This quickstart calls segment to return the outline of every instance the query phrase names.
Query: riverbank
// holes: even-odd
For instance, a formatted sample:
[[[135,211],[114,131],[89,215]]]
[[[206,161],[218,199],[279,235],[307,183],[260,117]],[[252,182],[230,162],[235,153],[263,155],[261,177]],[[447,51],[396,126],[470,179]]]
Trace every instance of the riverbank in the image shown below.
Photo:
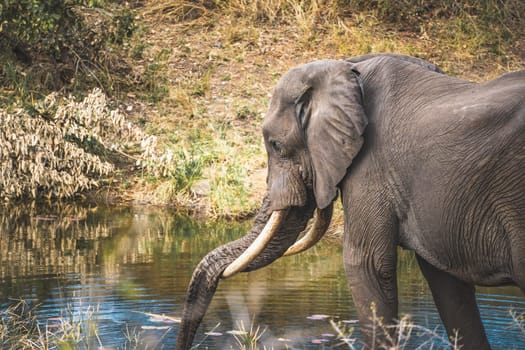
[[[418,29],[379,19],[375,10],[342,15],[343,8],[325,7],[319,2],[301,6],[297,3],[285,9],[284,1],[280,7],[254,7],[232,3],[230,7],[219,9],[188,8],[184,19],[184,9],[171,7],[169,2],[159,2],[155,8],[148,6],[138,9],[142,23],[147,29],[144,41],[149,48],[146,55],[149,60],[157,58],[166,91],[165,98],[148,111],[145,129],[158,136],[170,147],[182,144],[189,156],[184,161],[202,157],[216,158],[209,162],[205,158],[201,176],[194,180],[186,194],[174,189],[172,179],[155,179],[153,183],[138,180],[135,199],[144,199],[143,190],[152,202],[176,203],[203,211],[209,216],[241,216],[254,211],[257,207],[265,188],[265,154],[260,131],[260,126],[273,87],[280,76],[292,67],[315,59],[332,58],[338,59],[370,52],[392,51],[421,57],[439,65],[448,73],[467,79],[480,81],[523,66],[524,42],[517,42],[506,48],[491,41],[498,34],[478,33],[479,29],[463,24],[467,18],[451,18],[439,17],[422,20]],[[145,118],[141,110],[134,118]],[[337,15],[329,11],[339,11]]]
[[[424,7],[409,2],[401,7],[355,3],[351,6],[342,1],[257,1],[249,3],[242,1],[221,2],[201,0],[197,1],[134,1],[124,4],[100,2],[98,7],[85,6],[77,9],[88,23],[95,24],[103,17],[112,23],[112,44],[101,47],[93,67],[85,58],[56,89],[66,105],[71,93],[80,101],[98,88],[106,97],[106,116],[118,114],[132,125],[126,135],[114,137],[89,136],[98,143],[76,141],[82,152],[92,154],[102,160],[99,171],[87,180],[96,182],[96,187],[79,192],[93,200],[145,205],[168,205],[207,218],[242,218],[251,215],[257,208],[265,189],[266,159],[260,128],[273,87],[281,75],[293,66],[317,59],[330,58],[339,59],[372,52],[395,52],[417,56],[437,64],[448,74],[475,81],[490,79],[509,71],[525,67],[525,44],[523,33],[524,6],[518,1],[506,1],[504,9],[488,2],[472,1],[463,7],[454,7],[443,1],[432,1]],[[42,64],[38,57],[31,57],[32,65],[22,64],[13,57],[12,71],[19,72],[4,88],[3,109],[7,111],[22,107],[28,118],[46,118],[47,109],[35,108],[34,102],[53,92],[49,87],[21,90],[22,82],[27,86],[35,65]],[[52,197],[55,192],[37,184],[33,194]],[[117,146],[129,133],[134,137]],[[2,78],[10,77],[4,66]],[[110,127],[118,129],[125,125],[116,123]],[[81,79],[80,74],[93,79]],[[112,168],[103,168],[107,162]]]

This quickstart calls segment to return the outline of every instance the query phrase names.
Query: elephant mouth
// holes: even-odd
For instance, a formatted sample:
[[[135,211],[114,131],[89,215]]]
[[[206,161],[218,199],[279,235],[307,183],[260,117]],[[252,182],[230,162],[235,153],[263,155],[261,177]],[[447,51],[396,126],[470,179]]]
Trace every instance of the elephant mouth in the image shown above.
[[[255,259],[265,250],[268,244],[276,234],[283,223],[289,209],[281,210],[273,211],[265,226],[261,232],[248,248],[235,260],[231,264],[226,267],[221,276],[224,279],[229,278],[241,272]],[[316,209],[312,225],[305,231],[304,235],[286,250],[283,256],[288,256],[300,253],[307,250],[316,244],[325,234],[330,224],[333,211],[333,204],[330,204],[326,209]]]

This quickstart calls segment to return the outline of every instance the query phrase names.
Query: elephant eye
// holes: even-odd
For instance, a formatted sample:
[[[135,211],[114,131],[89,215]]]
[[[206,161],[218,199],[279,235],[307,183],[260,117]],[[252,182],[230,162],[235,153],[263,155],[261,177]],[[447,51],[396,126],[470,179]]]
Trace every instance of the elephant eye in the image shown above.
[[[282,155],[284,153],[282,145],[283,144],[278,141],[272,140],[269,143],[272,149],[277,153]]]

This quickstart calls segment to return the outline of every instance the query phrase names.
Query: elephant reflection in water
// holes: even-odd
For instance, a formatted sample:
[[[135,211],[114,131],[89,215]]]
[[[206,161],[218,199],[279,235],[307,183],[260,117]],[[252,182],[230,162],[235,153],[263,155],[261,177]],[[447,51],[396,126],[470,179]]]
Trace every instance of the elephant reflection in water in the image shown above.
[[[339,195],[344,211],[343,261],[367,349],[385,348],[390,331],[372,332],[371,305],[384,325],[393,325],[398,315],[398,301],[396,267],[398,246],[414,251],[421,270],[429,285],[449,337],[458,336],[462,349],[490,349],[475,299],[475,285],[493,286],[511,284],[525,288],[525,71],[508,73],[495,80],[477,84],[445,75],[434,65],[417,58],[392,54],[358,56],[347,60],[322,60],[302,65],[285,73],[275,88],[263,125],[263,132],[268,158],[267,191],[251,228],[246,236],[217,248],[205,256],[195,269],[188,290],[177,341],[177,350],[189,349],[220,279],[261,268],[284,256],[307,250],[322,237],[331,220],[333,203]],[[314,222],[311,229],[297,242],[298,237],[313,216]]]

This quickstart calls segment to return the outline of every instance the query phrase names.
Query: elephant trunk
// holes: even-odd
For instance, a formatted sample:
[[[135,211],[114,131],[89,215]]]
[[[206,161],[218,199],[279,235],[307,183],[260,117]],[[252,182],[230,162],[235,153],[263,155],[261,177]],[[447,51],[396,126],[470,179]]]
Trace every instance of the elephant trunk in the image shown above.
[[[186,297],[182,319],[179,329],[176,347],[177,350],[190,350],[195,335],[215,292],[224,271],[245,252],[266,228],[269,220],[271,221],[275,214],[269,212],[269,200],[266,196],[260,209],[254,220],[253,226],[247,235],[219,247],[207,254],[196,267],[189,285]],[[275,232],[262,251],[248,263],[241,266],[243,272],[259,269],[271,263],[283,255],[296,240],[299,234],[303,231],[313,214],[315,200],[307,201],[312,204],[303,207],[294,207],[284,211],[282,220],[286,224],[278,225]]]

